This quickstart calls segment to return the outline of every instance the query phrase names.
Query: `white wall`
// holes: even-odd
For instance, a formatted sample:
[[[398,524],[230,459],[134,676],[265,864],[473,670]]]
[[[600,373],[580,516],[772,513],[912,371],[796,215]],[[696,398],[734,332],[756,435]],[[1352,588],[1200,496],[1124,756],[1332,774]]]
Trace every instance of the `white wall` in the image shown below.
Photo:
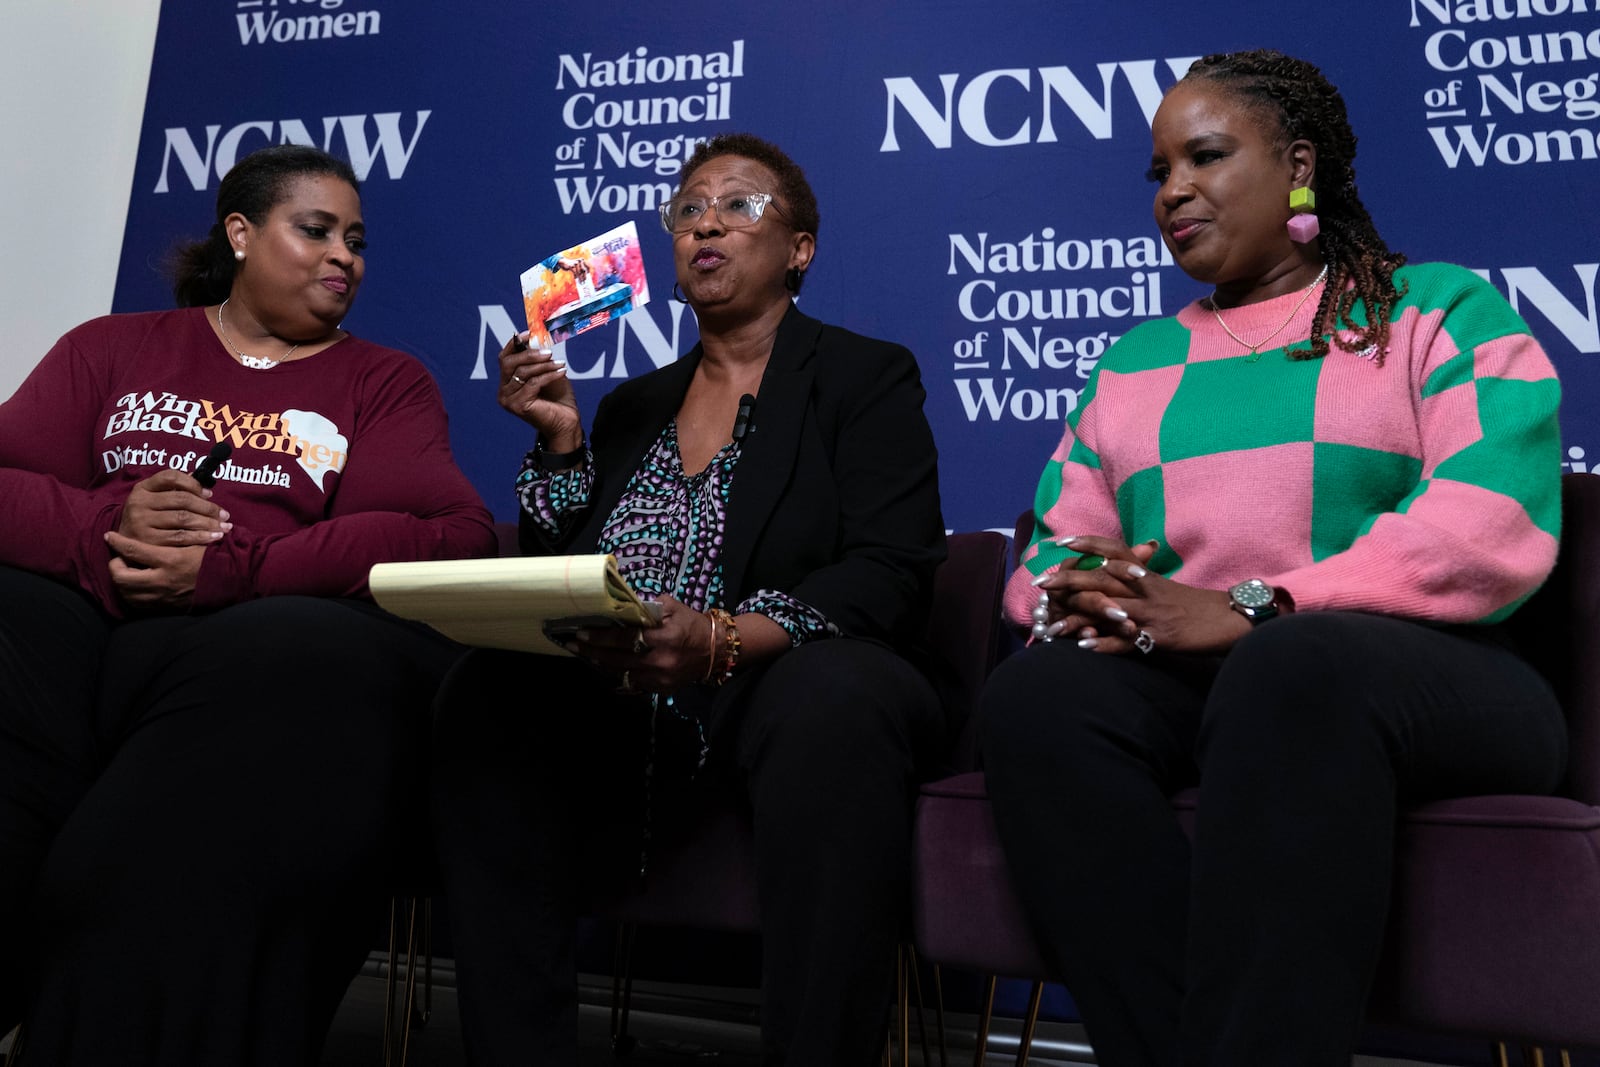
[[[159,0],[3,0],[0,4],[0,398],[7,397],[60,334],[81,321],[110,310],[155,39]]]

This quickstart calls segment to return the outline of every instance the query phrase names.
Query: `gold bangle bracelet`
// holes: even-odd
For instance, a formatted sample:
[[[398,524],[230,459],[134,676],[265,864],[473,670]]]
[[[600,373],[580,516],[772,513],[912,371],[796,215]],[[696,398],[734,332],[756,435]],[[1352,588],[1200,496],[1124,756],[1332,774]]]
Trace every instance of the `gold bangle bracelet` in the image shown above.
[[[710,609],[706,613],[710,627],[707,670],[702,680],[702,684],[709,684],[716,672],[717,656],[717,632],[718,622],[716,609]]]
[[[710,683],[715,686],[723,685],[731,676],[737,664],[741,649],[741,641],[737,625],[732,615],[723,609],[712,609],[708,612],[721,627],[721,640],[720,657],[714,657],[715,664]]]

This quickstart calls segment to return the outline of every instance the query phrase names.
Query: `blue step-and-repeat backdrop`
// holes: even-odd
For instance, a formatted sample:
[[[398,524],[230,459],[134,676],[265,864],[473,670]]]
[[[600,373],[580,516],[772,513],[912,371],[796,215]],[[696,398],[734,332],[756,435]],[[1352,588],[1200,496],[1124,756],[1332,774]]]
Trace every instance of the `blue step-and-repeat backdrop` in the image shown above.
[[[741,129],[775,140],[806,168],[822,207],[817,259],[800,303],[818,317],[908,345],[920,359],[940,452],[946,524],[956,530],[1011,527],[1100,353],[1141,318],[1169,314],[1202,293],[1167,257],[1150,216],[1149,122],[1163,92],[1195,57],[1211,51],[1272,45],[1316,61],[1344,91],[1360,141],[1360,188],[1384,235],[1414,260],[1449,259],[1480,271],[1514,303],[1552,354],[1565,385],[1564,446],[1569,470],[1600,463],[1600,313],[1596,312],[1600,252],[1600,4],[1593,0],[1384,0],[1354,5],[1222,0],[1212,4],[811,0],[806,3],[536,4],[513,0],[164,0],[115,301],[119,312],[171,306],[160,263],[174,241],[208,229],[219,176],[251,149],[285,140],[316,144],[350,159],[364,180],[364,211],[371,239],[366,283],[347,326],[359,335],[417,354],[437,376],[449,407],[458,459],[501,519],[515,514],[510,484],[532,432],[495,406],[494,353],[524,323],[518,275],[546,255],[630,220],[638,221],[654,298],[648,306],[565,347],[586,412],[617,382],[672,360],[695,341],[694,315],[671,298],[670,242],[654,216],[697,139]]]

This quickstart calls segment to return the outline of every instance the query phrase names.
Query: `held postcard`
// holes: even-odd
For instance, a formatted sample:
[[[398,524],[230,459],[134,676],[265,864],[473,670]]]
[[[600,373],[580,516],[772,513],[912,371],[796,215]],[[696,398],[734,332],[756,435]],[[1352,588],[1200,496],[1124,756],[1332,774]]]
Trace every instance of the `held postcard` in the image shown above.
[[[648,302],[649,296],[636,227],[631,221],[594,238],[551,255],[522,274],[521,283],[531,339],[548,346],[563,342],[585,331],[611,321]]]

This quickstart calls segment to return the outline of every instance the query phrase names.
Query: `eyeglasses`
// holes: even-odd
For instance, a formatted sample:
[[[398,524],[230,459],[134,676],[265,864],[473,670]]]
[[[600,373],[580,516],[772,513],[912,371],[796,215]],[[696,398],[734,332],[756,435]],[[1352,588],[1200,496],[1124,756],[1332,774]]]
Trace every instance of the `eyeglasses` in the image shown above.
[[[782,214],[782,209],[777,207],[772,194],[756,192],[738,192],[709,198],[681,196],[673,197],[660,205],[659,210],[662,225],[669,233],[676,234],[685,232],[697,226],[702,218],[713,210],[724,228],[735,229],[751,226],[759,221],[769,205]]]

